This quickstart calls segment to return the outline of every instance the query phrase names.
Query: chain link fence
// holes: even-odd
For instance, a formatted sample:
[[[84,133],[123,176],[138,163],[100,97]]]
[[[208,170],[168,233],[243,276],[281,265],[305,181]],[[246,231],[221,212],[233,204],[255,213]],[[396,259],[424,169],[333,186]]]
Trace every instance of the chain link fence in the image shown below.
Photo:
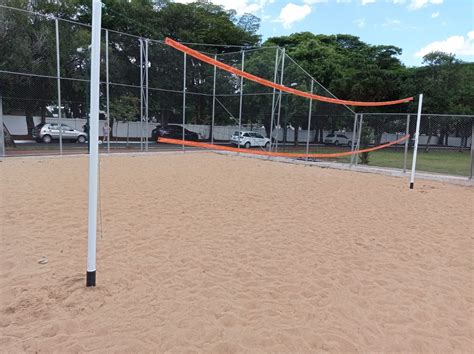
[[[230,146],[234,135],[248,134],[259,141],[255,146],[240,146],[276,152],[323,154],[354,151],[387,143],[409,134],[411,138],[382,150],[354,155],[324,159],[335,162],[407,170],[411,165],[416,119],[412,106],[400,106],[398,113],[356,113],[350,107],[306,99],[249,81],[188,56],[166,45],[161,41],[103,29],[101,43],[100,128],[101,152],[140,151],[155,151],[186,148],[156,143],[157,134],[164,129],[172,138],[203,141]],[[0,13],[0,115],[5,133],[3,155],[86,153],[90,94],[90,26],[21,10],[1,8]],[[473,116],[423,114],[421,119],[418,164],[417,169],[422,171],[472,177],[472,138]],[[335,97],[279,47],[238,48],[189,45],[217,60],[275,83],[326,97]]]
[[[417,163],[416,170],[420,171],[450,175],[463,176],[472,178],[472,132],[474,125],[474,116],[421,114]],[[354,120],[355,134],[352,135],[352,150],[357,150],[379,145],[398,140],[404,136],[410,134],[410,139],[401,142],[390,147],[372,152],[358,154],[351,157],[349,163],[398,169],[404,172],[411,168],[415,136],[417,114],[383,113],[363,113],[356,116]]]

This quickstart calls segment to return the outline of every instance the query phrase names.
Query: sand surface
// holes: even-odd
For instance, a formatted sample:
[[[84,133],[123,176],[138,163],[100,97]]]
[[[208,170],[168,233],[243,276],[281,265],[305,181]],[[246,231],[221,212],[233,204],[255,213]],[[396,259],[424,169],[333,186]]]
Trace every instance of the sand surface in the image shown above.
[[[106,351],[209,352],[468,352],[474,349],[473,224],[474,188],[418,180],[415,190],[408,190],[406,179],[205,153],[190,153],[127,157],[117,156],[101,158],[101,193],[102,225],[97,244],[97,288],[85,288],[87,221],[87,159],[83,157],[6,159],[0,162],[0,352],[35,351]],[[49,261],[45,264],[37,263],[44,255]]]

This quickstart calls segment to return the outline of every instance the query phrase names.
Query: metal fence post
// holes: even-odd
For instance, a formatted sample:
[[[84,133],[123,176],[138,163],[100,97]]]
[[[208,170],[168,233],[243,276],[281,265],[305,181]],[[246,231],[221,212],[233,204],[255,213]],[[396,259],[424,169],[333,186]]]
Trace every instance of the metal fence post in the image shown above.
[[[471,122],[472,127],[471,138],[471,151],[470,149],[471,155],[471,166],[469,179],[472,179],[474,175],[474,119],[472,119]]]
[[[278,143],[280,128],[281,107],[282,96],[282,92],[280,89],[279,94],[278,110],[277,117],[277,127],[278,127],[275,145],[275,151],[278,151]],[[283,48],[282,51],[281,76],[280,74],[280,85],[283,85],[284,71],[285,58],[286,52],[285,48]]]
[[[244,81],[243,76],[241,76],[240,83],[240,92],[239,111],[239,129],[238,148],[240,148],[241,144],[241,140],[242,120],[242,116],[243,96],[243,87]],[[242,57],[241,70],[244,71],[245,65],[245,52],[246,51],[242,50]]]
[[[423,94],[420,94],[419,97],[418,107],[417,118],[415,136],[415,144],[413,153],[412,166],[410,182],[410,189],[413,189],[414,187],[415,174],[416,166],[417,154],[419,139],[419,135],[421,116],[423,98]]]
[[[359,114],[360,119],[359,122],[358,136],[357,141],[356,150],[359,151],[360,149],[360,145],[362,129],[363,121],[363,114]],[[355,164],[358,165],[359,154],[354,154],[355,158]]]
[[[106,76],[106,121],[108,129],[107,130],[107,153],[110,153],[110,98],[109,75],[109,41],[108,30],[105,30],[105,54]]]
[[[144,107],[143,78],[143,41],[140,37],[139,41],[140,47],[140,151],[143,151],[143,113]]]
[[[1,156],[4,157],[5,157],[5,141],[4,130],[3,111],[3,99],[1,95],[0,96],[0,144]]]
[[[307,135],[306,148],[306,154],[308,155],[309,153],[310,132],[311,126],[312,110],[313,100],[314,99],[310,98],[309,108],[308,119]],[[313,94],[314,82],[311,78],[311,86],[310,91],[311,89],[311,94]],[[306,161],[308,161],[308,157],[307,155],[306,157]]]
[[[358,118],[358,114],[356,113],[354,117],[354,121],[352,138],[351,145],[351,152],[354,152],[354,150],[356,142],[356,134]],[[350,166],[351,168],[354,162],[355,154],[352,154],[351,157],[350,162]]]
[[[185,137],[185,132],[186,112],[186,92],[187,88],[186,81],[186,77],[187,67],[186,69],[187,61],[187,54],[183,52],[183,62],[184,60],[183,69],[183,91],[182,112],[182,140],[183,142],[182,149],[184,153],[185,147],[184,143]]]
[[[214,137],[213,139],[214,132],[215,114],[216,94],[216,82],[217,68],[214,64],[213,79],[213,89],[212,108],[211,127],[210,136],[211,144],[215,143],[214,142]],[[218,61],[217,60],[217,54],[214,55],[214,60]]]
[[[405,141],[404,148],[404,160],[403,169],[403,173],[406,173],[407,162],[407,158],[409,142],[410,139],[406,139]],[[405,135],[407,135],[409,134],[410,118],[410,114],[407,115],[406,131]]]
[[[129,123],[131,122],[127,121],[127,129],[126,142],[126,146],[128,149],[129,145]]]
[[[58,109],[58,116],[59,134],[59,138],[60,154],[63,155],[62,134],[62,108],[61,97],[60,66],[60,52],[59,33],[59,29],[58,20],[56,17],[55,21],[56,47],[57,70],[57,87]]]
[[[270,142],[269,149],[270,153],[272,151],[273,137],[272,138],[273,132],[274,119],[275,111],[275,100],[276,90],[277,89],[273,88],[272,99],[272,107],[271,112],[270,127],[269,136]],[[279,52],[280,48],[278,46],[276,49],[275,63],[274,70],[274,78],[273,82],[276,83],[277,81],[278,62],[279,60]]]
[[[147,38],[145,41],[145,151],[148,152],[149,143],[148,134],[149,109],[149,76],[148,78],[149,72],[149,64],[148,66],[149,60],[148,55],[149,41]]]

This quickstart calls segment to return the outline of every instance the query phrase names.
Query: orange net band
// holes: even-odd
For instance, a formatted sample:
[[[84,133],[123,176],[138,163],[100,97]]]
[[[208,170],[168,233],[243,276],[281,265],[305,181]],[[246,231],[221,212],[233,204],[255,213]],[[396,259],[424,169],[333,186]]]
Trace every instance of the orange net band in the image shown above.
[[[170,46],[178,50],[202,61],[220,68],[236,75],[269,87],[310,99],[342,105],[361,106],[383,106],[394,105],[408,102],[413,100],[413,97],[410,97],[392,101],[374,102],[352,101],[326,97],[302,91],[281,85],[243,71],[223,63],[203,54],[184,45],[169,38],[165,38],[165,43]]]
[[[157,142],[171,144],[189,146],[222,151],[237,152],[256,155],[280,157],[297,158],[327,158],[348,156],[365,152],[369,152],[379,150],[394,145],[398,144],[408,139],[411,136],[408,134],[394,141],[373,147],[360,150],[343,152],[337,153],[315,154],[293,153],[273,152],[257,150],[253,150],[223,146],[199,142],[166,138],[158,138]]]

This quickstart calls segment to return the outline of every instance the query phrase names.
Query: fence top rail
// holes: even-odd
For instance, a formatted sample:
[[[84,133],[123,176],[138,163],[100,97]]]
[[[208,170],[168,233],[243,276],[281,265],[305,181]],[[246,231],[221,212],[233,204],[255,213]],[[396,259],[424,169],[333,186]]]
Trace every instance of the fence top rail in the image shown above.
[[[239,48],[244,48],[244,51],[251,50],[255,50],[271,48],[279,48],[279,46],[273,46],[243,45],[221,44],[200,43],[190,42],[181,42],[181,43],[192,46],[199,46],[214,47],[218,47]],[[232,54],[239,53],[243,50],[238,50],[240,51],[222,53],[218,55],[227,54]],[[215,53],[210,53],[213,54],[217,54]]]
[[[240,54],[243,52],[248,53],[262,50],[273,49],[282,49],[278,46],[261,46],[257,47],[255,46],[253,47],[247,47],[250,49],[245,49],[243,50],[230,52],[220,53],[209,53],[207,54],[213,55],[217,55],[218,58],[221,57],[232,55]],[[224,45],[218,45],[224,47],[226,46]],[[204,51],[201,52],[205,53]]]
[[[56,20],[80,26],[91,28],[91,24],[85,23],[63,18],[50,14],[45,14],[38,12],[20,8],[6,5],[0,4],[0,8],[4,8],[9,10],[21,12],[26,13],[31,15],[43,17],[50,20]],[[220,44],[201,43],[183,42],[189,45],[197,46],[216,47],[243,48],[249,48],[244,51],[251,51],[263,49],[274,48],[279,48],[279,46],[256,46],[242,45]],[[110,29],[102,27],[100,30],[127,36],[140,40],[144,40],[161,44],[165,44],[164,40],[161,40],[135,35],[128,33]],[[234,54],[242,51],[236,51],[238,52],[224,53],[227,54]],[[214,53],[206,53],[209,54],[216,54]]]
[[[73,24],[90,28],[92,28],[92,24],[85,23],[63,18],[55,16],[51,14],[45,14],[38,12],[0,4],[0,8],[4,8],[9,10],[27,13],[31,15],[43,17],[50,20],[56,20]],[[102,27],[100,30],[127,36],[141,40],[146,40],[159,43],[164,44],[164,40],[159,40],[140,36],[115,30],[109,29]]]
[[[421,116],[429,116],[447,117],[466,118],[474,118],[474,115],[447,114],[429,113],[422,113]],[[369,115],[376,115],[395,116],[399,116],[416,115],[416,113],[383,113],[385,112],[379,113],[372,112],[368,113],[362,112],[358,114]]]

